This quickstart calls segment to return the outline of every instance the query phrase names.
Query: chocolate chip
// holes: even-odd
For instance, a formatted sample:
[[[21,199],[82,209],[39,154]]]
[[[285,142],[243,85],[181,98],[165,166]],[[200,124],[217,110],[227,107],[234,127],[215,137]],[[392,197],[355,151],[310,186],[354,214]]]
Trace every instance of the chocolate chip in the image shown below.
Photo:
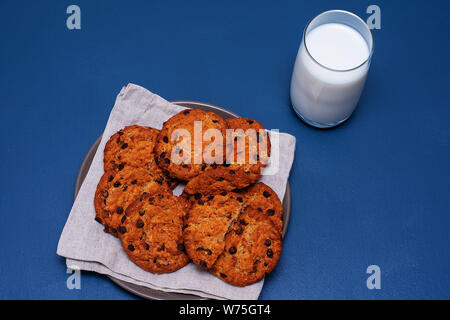
[[[123,234],[126,233],[126,227],[122,226],[119,226],[118,231],[119,229],[119,232]]]
[[[144,243],[145,249],[148,250],[149,250],[150,246],[148,245],[150,244]]]
[[[155,199],[154,197],[150,197],[149,199],[149,203],[152,204],[153,204],[153,203]]]
[[[134,251],[135,249],[133,245],[131,244],[129,245],[128,246],[128,250],[130,251]]]
[[[255,122],[252,120],[248,120],[246,121],[250,124],[253,124]]]
[[[267,198],[271,195],[270,194],[269,192],[265,190],[263,193],[263,196]]]
[[[183,111],[183,114],[186,115],[190,113],[190,110],[187,110]]]
[[[249,224],[243,219],[241,219],[239,220],[240,224],[245,226]]]
[[[124,164],[122,163],[120,163],[117,167],[117,168],[120,172],[124,167]]]
[[[212,120],[213,123],[218,123],[220,121],[216,120]]]
[[[101,192],[101,196],[105,199],[109,196],[109,192],[106,190],[102,190]]]
[[[182,226],[182,231],[188,227],[188,225],[186,224]]]
[[[140,219],[138,219],[136,223],[136,227],[138,228],[142,228],[144,226],[144,222]]]
[[[194,193],[194,198],[197,200],[201,198],[202,196],[202,194],[200,193],[196,193],[195,195]]]
[[[123,213],[123,208],[119,206],[116,208],[116,213],[121,214]]]
[[[160,155],[160,158],[164,158],[166,154],[166,152],[162,152]]]
[[[123,188],[123,191],[126,191],[128,187],[126,184]]]
[[[260,212],[264,211],[261,209],[263,208],[258,207],[257,210]]]
[[[270,246],[271,244],[271,240],[270,239],[266,239],[264,242],[264,243],[266,246]]]
[[[110,228],[111,232],[113,233],[117,233],[117,229],[113,228]]]
[[[102,219],[99,217],[95,217],[95,219],[97,222],[102,223]]]
[[[126,219],[126,215],[123,215],[122,219],[121,217],[121,223],[124,223]]]
[[[164,161],[166,164],[170,164],[170,159],[169,158],[165,158]]]
[[[157,251],[165,251],[165,244],[163,243],[160,248],[157,249]]]
[[[269,264],[266,262],[265,261],[264,266],[267,266]]]
[[[229,173],[230,175],[234,175],[235,173],[235,171],[234,170],[230,170]]]
[[[268,209],[266,212],[268,216],[273,216],[275,212],[273,209]]]
[[[164,136],[163,139],[164,142],[167,143],[169,142],[169,140],[167,136]]]
[[[236,230],[235,233],[239,235],[241,235],[243,232],[243,228],[240,228]]]
[[[224,190],[221,194],[222,196],[226,196],[227,194],[226,190],[225,192]]]
[[[183,169],[184,168],[188,168],[189,166],[186,164],[182,164]]]
[[[273,258],[273,251],[270,249],[269,248],[266,252],[267,257],[271,258],[272,256]]]
[[[136,183],[137,185],[137,180],[136,179],[132,181],[131,180],[131,184],[135,185]]]
[[[129,144],[126,143],[122,144],[121,148],[124,149],[125,149],[129,146],[127,145]]]
[[[111,182],[114,178],[111,174],[108,179],[108,182]]]
[[[119,131],[118,134],[120,136],[122,136],[124,133],[121,131]]]
[[[163,183],[160,179],[155,179],[155,182],[160,185],[164,184]]]
[[[214,199],[214,195],[210,195],[207,200],[208,201],[212,201],[210,200]]]
[[[180,251],[184,252],[185,251],[185,247],[183,243],[178,243],[177,245],[177,249]]]
[[[201,171],[204,171],[206,167],[206,164],[203,164],[201,168]]]
[[[242,197],[237,197],[236,200],[241,203],[243,202],[243,201]]]
[[[220,275],[222,278],[226,278],[228,276],[226,274],[220,273]]]
[[[219,181],[223,181],[225,179],[223,177],[219,177],[218,180]]]
[[[154,159],[154,160],[157,165],[159,165],[159,160],[156,156]]]
[[[114,184],[114,187],[117,187],[115,188],[120,187],[121,183],[118,181],[117,180]]]
[[[199,199],[198,202],[199,205],[204,205],[204,201],[201,199]]]
[[[207,263],[205,261],[201,260],[200,259],[199,263],[201,267],[206,268],[207,268]]]
[[[143,216],[145,214],[145,210],[141,210],[138,212],[140,216]]]
[[[229,248],[229,253],[231,254],[235,254],[237,251],[236,247],[233,246]]]
[[[166,169],[164,169],[163,172],[164,175],[169,176],[170,176],[170,172]]]

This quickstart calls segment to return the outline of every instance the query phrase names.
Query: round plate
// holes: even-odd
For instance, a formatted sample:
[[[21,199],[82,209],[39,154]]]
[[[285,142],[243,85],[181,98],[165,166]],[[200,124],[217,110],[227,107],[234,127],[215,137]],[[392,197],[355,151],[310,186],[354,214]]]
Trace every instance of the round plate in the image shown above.
[[[134,284],[108,276],[112,281],[124,289],[136,295],[147,299],[168,300],[172,299],[185,300],[192,300],[205,299],[195,295],[165,292]],[[96,140],[87,153],[82,163],[76,179],[74,195],[74,200],[87,174],[102,137],[101,135]],[[213,105],[207,103],[191,101],[173,101],[172,103],[188,108],[195,108],[214,112],[226,119],[239,117],[238,115],[224,108]],[[282,235],[285,236],[290,216],[291,202],[291,196],[289,182],[287,182],[285,195],[282,202],[283,206],[283,226]]]

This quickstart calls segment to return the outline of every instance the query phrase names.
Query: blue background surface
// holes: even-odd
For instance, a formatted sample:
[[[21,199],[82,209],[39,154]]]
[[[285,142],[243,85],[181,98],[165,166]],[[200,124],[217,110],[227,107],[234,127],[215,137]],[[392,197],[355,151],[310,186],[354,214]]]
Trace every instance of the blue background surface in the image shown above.
[[[65,260],[55,254],[57,242],[73,202],[74,182],[82,160],[94,140],[101,134],[118,92],[127,83],[139,84],[169,100],[187,99],[208,102],[228,108],[240,115],[257,118],[268,128],[276,128],[297,136],[297,149],[290,179],[293,200],[291,218],[280,263],[266,280],[260,299],[450,299],[450,122],[449,3],[442,1],[152,1],[2,1],[0,5],[0,103],[2,124],[0,128],[1,161],[0,208],[1,218],[0,299],[136,299],[103,276],[82,272],[81,290],[68,290]],[[367,19],[366,9],[372,3],[381,7],[381,30],[374,30],[375,50],[367,82],[358,108],[346,124],[331,130],[312,129],[297,118],[290,105],[289,88],[292,69],[304,26],[310,18],[323,11],[337,8],[349,10]],[[67,30],[66,9],[69,4],[80,5],[82,30]],[[368,290],[366,268],[373,263],[381,268],[381,290]]]

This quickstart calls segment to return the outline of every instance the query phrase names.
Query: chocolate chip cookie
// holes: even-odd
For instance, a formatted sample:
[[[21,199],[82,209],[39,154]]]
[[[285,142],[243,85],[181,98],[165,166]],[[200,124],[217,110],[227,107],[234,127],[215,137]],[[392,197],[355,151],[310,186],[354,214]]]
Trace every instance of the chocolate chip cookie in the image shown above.
[[[104,231],[113,235],[117,236],[117,229],[128,205],[145,192],[153,192],[160,189],[167,190],[169,189],[168,185],[163,181],[159,175],[154,175],[145,169],[128,166],[119,171],[111,170],[105,172],[98,183],[94,199],[94,205],[96,213],[96,221],[104,225]]]
[[[187,254],[195,264],[205,269],[209,269],[214,263],[219,255],[223,252],[225,245],[225,235],[236,221],[243,207],[243,197],[238,194],[230,192],[223,192],[222,194],[206,196],[199,194],[194,195],[192,200],[192,205],[185,218],[185,225],[183,228],[183,236]]]
[[[275,192],[269,187],[263,183],[258,183],[239,192],[242,197],[244,204],[244,208],[238,217],[236,222],[225,236],[225,247],[223,252],[219,256],[210,271],[228,283],[239,286],[244,286],[258,281],[273,270],[277,264],[282,250],[282,216],[283,210],[281,202]]]
[[[246,206],[254,209],[261,214],[269,219],[277,228],[280,233],[282,232],[283,224],[283,206],[280,200],[277,195],[270,187],[263,183],[260,182],[238,192],[243,196]]]
[[[104,171],[112,170],[121,171],[125,166],[129,166],[143,168],[147,166],[150,160],[153,160],[153,149],[156,143],[156,140],[159,130],[153,128],[135,125],[131,125],[124,128],[113,134],[105,145],[104,154]]]
[[[202,173],[188,182],[184,190],[188,194],[202,193],[203,194],[214,194],[223,191],[229,191],[244,188],[256,182],[261,176],[261,169],[267,165],[270,154],[270,140],[267,133],[262,125],[253,119],[243,118],[226,119],[228,129],[233,129],[227,133],[227,140],[226,149],[227,163]]]
[[[135,125],[131,125],[124,128],[113,134],[105,145],[104,154],[104,168],[105,172],[111,170],[120,171],[129,166],[139,168],[144,168],[154,176],[159,176],[158,180],[162,181],[170,187],[173,188],[177,185],[176,181],[168,176],[160,167],[156,165],[153,150],[156,143],[156,139],[160,131],[153,128]]]
[[[135,201],[127,208],[126,213],[121,219],[121,223],[118,229],[118,235],[124,249],[130,259],[140,267],[153,273],[167,273],[175,271],[186,265],[189,261],[183,243],[182,229],[184,212],[176,197],[169,191],[160,190],[156,192],[145,194]]]
[[[225,235],[225,249],[215,262],[210,271],[224,281],[233,285],[240,286],[245,286],[256,282],[260,280],[274,269],[278,262],[282,251],[282,241],[281,234],[278,229],[265,215],[251,207],[247,207],[239,217],[239,222],[232,226],[232,230]]]
[[[202,172],[212,168],[217,167],[217,163],[223,163],[225,155],[225,147],[223,141],[225,135],[227,126],[224,119],[218,115],[212,112],[206,112],[199,109],[187,109],[173,116],[164,123],[162,129],[158,135],[155,148],[155,161],[163,170],[167,170],[171,177],[183,180],[189,180]],[[222,135],[217,139],[207,135],[214,132],[208,129],[215,129],[214,131]],[[215,145],[220,152],[215,152]]]
[[[226,120],[228,134],[229,136],[227,140],[226,162],[231,164],[230,168],[234,169],[241,168],[248,169],[253,166],[261,168],[266,166],[269,160],[271,148],[269,135],[262,124],[255,120],[247,118],[232,118]]]

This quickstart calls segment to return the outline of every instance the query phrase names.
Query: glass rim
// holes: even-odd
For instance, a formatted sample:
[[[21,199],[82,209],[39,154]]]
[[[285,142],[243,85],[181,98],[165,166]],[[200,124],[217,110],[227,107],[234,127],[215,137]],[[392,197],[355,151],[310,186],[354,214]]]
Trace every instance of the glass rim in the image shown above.
[[[366,22],[357,15],[351,12],[344,10],[336,9],[325,11],[320,13],[311,19],[304,28],[302,40],[304,44],[306,51],[311,59],[320,66],[328,70],[336,72],[346,72],[355,70],[359,68],[365,64],[371,59],[374,49],[374,41],[372,33]],[[370,36],[371,44],[371,48],[368,57],[360,64],[352,68],[346,69],[334,69],[326,66],[317,61],[312,55],[309,51],[306,42],[306,33],[311,23],[319,17],[325,14],[333,13],[331,12],[337,12],[347,14],[353,17],[362,22],[369,32]],[[357,29],[356,31],[361,34]]]

